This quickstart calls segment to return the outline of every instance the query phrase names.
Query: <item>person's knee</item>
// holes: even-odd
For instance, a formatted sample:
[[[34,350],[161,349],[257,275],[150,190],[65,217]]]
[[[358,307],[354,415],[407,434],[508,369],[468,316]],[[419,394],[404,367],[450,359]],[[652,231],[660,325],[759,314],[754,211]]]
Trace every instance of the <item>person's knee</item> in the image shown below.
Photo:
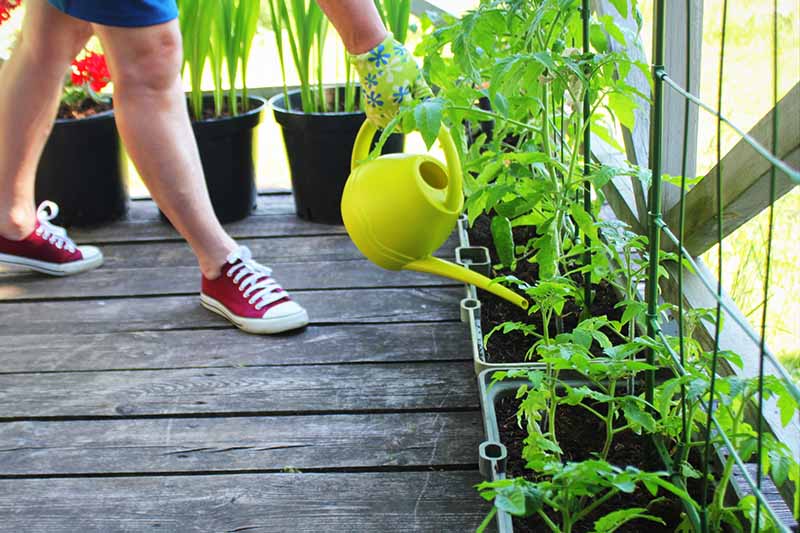
[[[123,60],[116,63],[116,70],[112,70],[112,76],[115,86],[115,91],[125,92],[136,92],[159,93],[172,90],[179,83],[181,66],[183,61],[180,34],[167,28],[149,38],[133,44],[131,49]]]

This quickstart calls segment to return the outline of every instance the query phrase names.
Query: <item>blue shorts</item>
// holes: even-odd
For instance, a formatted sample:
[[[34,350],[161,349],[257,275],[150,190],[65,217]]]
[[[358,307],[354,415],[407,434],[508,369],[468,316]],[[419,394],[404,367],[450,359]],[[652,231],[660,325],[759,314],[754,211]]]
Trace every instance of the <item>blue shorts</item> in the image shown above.
[[[79,19],[102,25],[124,27],[139,27],[150,26],[167,22],[179,16],[175,0],[47,0],[55,7],[66,14]]]

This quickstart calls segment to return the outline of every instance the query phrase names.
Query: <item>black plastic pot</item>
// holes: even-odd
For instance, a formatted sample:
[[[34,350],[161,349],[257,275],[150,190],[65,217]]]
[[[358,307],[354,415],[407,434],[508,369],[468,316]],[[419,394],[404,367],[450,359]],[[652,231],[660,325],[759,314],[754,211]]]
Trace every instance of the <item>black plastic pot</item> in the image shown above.
[[[59,205],[59,214],[54,223],[64,226],[92,226],[116,220],[126,214],[128,201],[127,182],[127,166],[122,155],[121,145],[115,123],[113,109],[84,119],[57,119],[44,149],[36,174],[35,193],[37,203],[48,199]]]
[[[249,96],[251,110],[237,116],[208,119],[192,123],[208,190],[214,210],[219,220],[224,223],[243,219],[255,210],[257,198],[256,180],[257,142],[257,126],[261,121],[266,102],[262,97]],[[204,106],[212,106],[213,96],[205,96]]]
[[[344,185],[350,173],[351,152],[357,133],[367,116],[362,112],[313,113],[308,115],[301,111],[301,95],[299,89],[288,93],[291,107],[288,111],[283,94],[276,95],[270,101],[276,120],[282,127],[285,145],[289,162],[297,216],[306,220],[329,224],[342,224],[340,205]],[[397,153],[403,151],[404,135],[395,134],[391,136],[384,146],[382,153]],[[326,89],[331,97],[337,89],[343,99],[344,87]]]

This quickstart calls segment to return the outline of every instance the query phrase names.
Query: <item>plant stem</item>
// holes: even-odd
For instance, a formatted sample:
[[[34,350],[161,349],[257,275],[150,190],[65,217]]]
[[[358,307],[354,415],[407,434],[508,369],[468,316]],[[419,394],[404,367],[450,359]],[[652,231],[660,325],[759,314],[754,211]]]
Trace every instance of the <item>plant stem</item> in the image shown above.
[[[548,168],[557,194],[560,192],[560,185],[558,181],[558,177],[554,166],[552,160],[553,159],[550,140],[549,101],[548,95],[549,93],[549,84],[545,82],[542,86],[542,103],[543,107],[542,111],[543,117],[542,136],[543,150],[547,156],[548,160],[546,164]]]
[[[562,12],[558,11],[554,19],[551,24],[547,35],[544,42],[544,49],[546,50],[550,48],[550,43],[553,33],[562,14]]]
[[[493,505],[489,513],[488,514],[479,526],[476,531],[476,533],[480,533],[484,531],[489,525],[497,513],[497,508]]]
[[[632,262],[630,246],[625,246],[624,250],[626,273],[626,300],[631,301],[633,300],[633,289]],[[635,335],[635,317],[629,324],[629,342],[633,342]]]
[[[713,523],[719,525],[720,513],[724,506],[724,501],[735,461],[732,454],[727,458],[722,477],[720,478],[719,483],[714,495],[714,499],[711,508],[711,519]],[[717,529],[712,529],[716,531]]]
[[[607,420],[606,419],[606,416],[601,414],[601,413],[589,406],[581,402],[579,405],[598,418],[603,421]]]
[[[542,519],[547,525],[553,533],[564,533],[547,515],[543,510],[539,509],[537,512]]]
[[[463,106],[449,106],[450,109],[456,110],[473,112],[482,116],[495,119],[496,120],[500,120],[535,133],[539,133],[541,130],[532,125],[521,122],[508,118],[496,113],[473,107]]]
[[[592,503],[587,506],[581,511],[576,514],[574,519],[576,523],[581,521],[598,507],[617,494],[620,491],[617,489],[613,489],[608,492],[599,498],[595,499]]]
[[[612,400],[608,402],[608,409],[605,421],[606,429],[606,439],[601,453],[601,457],[603,461],[607,460],[614,434],[613,427],[614,419],[616,412],[616,400],[613,399],[615,396],[616,380],[612,380],[609,387],[609,396],[611,396]]]
[[[618,434],[631,428],[631,426],[630,424],[626,424],[626,425],[616,428],[613,431],[614,435]]]

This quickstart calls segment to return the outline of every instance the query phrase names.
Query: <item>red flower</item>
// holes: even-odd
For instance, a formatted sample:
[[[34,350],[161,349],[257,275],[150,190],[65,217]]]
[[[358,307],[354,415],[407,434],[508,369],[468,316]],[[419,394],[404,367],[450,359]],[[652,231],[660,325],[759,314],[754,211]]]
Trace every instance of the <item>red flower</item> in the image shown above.
[[[80,86],[88,84],[94,92],[98,92],[104,88],[111,80],[109,71],[103,54],[97,54],[93,52],[88,52],[84,58],[80,60],[75,59],[72,63],[72,69],[71,78],[73,85]]]
[[[10,18],[10,13],[16,8],[20,5],[22,0],[0,0],[0,24],[1,24]]]

